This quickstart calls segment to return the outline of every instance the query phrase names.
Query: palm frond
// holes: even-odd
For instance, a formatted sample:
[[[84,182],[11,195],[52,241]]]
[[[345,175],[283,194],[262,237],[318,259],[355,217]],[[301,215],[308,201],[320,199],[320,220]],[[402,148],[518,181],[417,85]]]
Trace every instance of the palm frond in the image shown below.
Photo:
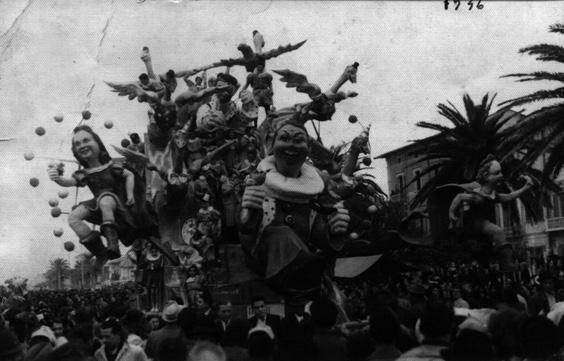
[[[541,72],[525,73],[520,73],[508,74],[500,77],[502,78],[513,77],[521,78],[516,81],[520,82],[533,81],[547,80],[564,82],[564,73],[560,72],[549,72],[539,71]]]
[[[541,90],[531,94],[521,97],[504,101],[500,103],[500,105],[511,104],[512,106],[516,106],[537,101],[559,98],[564,98],[564,87],[560,87],[552,90]]]
[[[551,32],[559,33],[563,33],[564,35],[564,24],[558,23],[556,24],[550,25],[549,30]]]
[[[522,53],[527,53],[530,55],[538,55],[536,60],[543,61],[551,61],[564,62],[564,47],[556,45],[548,44],[539,44],[520,49],[519,52]]]

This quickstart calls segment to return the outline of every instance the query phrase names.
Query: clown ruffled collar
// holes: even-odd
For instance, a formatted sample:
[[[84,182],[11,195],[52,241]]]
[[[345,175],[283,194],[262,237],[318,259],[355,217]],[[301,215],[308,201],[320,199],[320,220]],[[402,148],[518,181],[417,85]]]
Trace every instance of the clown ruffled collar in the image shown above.
[[[302,164],[300,177],[295,178],[291,177],[287,177],[278,172],[275,166],[274,157],[270,156],[261,161],[257,170],[266,172],[266,178],[264,184],[266,194],[271,197],[297,203],[308,203],[310,199],[319,194],[324,190],[325,185],[322,178],[317,172],[316,168],[306,163]]]

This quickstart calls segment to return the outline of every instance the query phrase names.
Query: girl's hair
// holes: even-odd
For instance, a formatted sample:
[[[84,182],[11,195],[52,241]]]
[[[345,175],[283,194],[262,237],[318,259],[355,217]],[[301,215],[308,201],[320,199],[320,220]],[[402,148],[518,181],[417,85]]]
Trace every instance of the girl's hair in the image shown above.
[[[494,155],[492,154],[488,154],[484,160],[480,163],[476,177],[476,181],[482,185],[485,183],[487,175],[488,175],[491,165],[494,161],[498,161]]]
[[[94,140],[98,145],[100,151],[99,156],[99,160],[101,164],[106,164],[112,160],[108,152],[99,136],[87,125],[81,125],[74,128],[73,132],[73,136],[79,132],[84,131],[91,134]],[[80,165],[86,168],[90,168],[89,167],[88,163],[83,160],[79,157],[78,152],[73,142],[71,149],[75,158],[79,161]]]

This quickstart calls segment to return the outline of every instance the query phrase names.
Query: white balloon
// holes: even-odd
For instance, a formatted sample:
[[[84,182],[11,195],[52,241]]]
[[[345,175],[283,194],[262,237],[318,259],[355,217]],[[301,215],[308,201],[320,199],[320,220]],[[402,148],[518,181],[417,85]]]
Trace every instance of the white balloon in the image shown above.
[[[24,153],[24,159],[29,161],[33,159],[34,159],[34,153],[30,151]]]
[[[110,120],[108,120],[104,122],[104,126],[108,129],[111,129],[113,126],[113,122]]]
[[[62,190],[58,192],[58,196],[62,199],[66,198],[69,194],[70,193],[66,190]]]
[[[57,237],[61,237],[63,234],[63,229],[59,227],[60,228],[56,228],[53,230],[53,234]]]

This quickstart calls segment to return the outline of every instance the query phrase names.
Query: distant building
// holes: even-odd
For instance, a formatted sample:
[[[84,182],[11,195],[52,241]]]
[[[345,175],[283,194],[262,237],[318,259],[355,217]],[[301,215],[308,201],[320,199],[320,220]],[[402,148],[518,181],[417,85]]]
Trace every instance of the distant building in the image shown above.
[[[121,257],[117,259],[111,260],[106,262],[103,269],[103,276],[102,285],[109,285],[118,284],[122,283],[135,281],[135,271],[136,267],[133,261],[132,262],[126,254]]]
[[[550,254],[564,254],[564,191],[558,194],[553,194],[552,198],[553,208],[543,208],[543,218],[540,222],[533,224],[526,222],[525,208],[518,200],[519,226],[512,226],[511,216],[507,206],[498,205],[496,211],[497,224],[504,228],[507,237],[517,247],[524,248],[531,257]],[[433,162],[429,161],[421,161],[423,150],[421,145],[413,143],[382,154],[377,157],[385,159],[387,164],[388,187],[391,201],[401,203],[406,214],[410,209],[410,204],[417,193],[422,187],[435,173],[425,175],[418,181],[411,181]],[[430,230],[429,221],[426,219],[421,221],[420,227],[424,230]],[[557,179],[564,189],[564,177],[562,173]],[[546,158],[542,157],[536,167],[541,168]],[[414,210],[425,211],[427,205],[423,204]]]

